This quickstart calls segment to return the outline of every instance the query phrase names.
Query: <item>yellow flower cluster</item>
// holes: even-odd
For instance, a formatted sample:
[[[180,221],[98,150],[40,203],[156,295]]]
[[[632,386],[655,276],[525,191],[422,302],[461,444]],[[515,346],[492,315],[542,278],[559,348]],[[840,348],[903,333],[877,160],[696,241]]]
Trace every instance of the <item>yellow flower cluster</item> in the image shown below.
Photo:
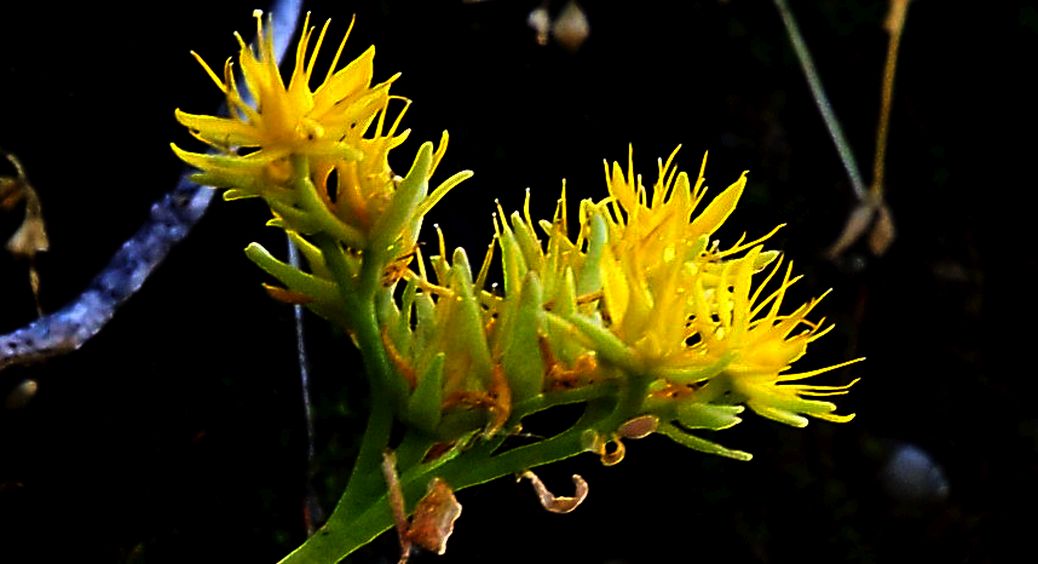
[[[255,51],[238,36],[244,89],[236,82],[234,65],[228,59],[221,77],[195,55],[227,99],[229,117],[202,116],[176,111],[177,119],[217,152],[203,155],[172,147],[182,159],[201,170],[200,182],[228,189],[225,198],[262,197],[310,262],[310,272],[294,269],[252,246],[249,255],[288,288],[271,290],[276,297],[307,306],[358,335],[366,306],[380,327],[379,354],[392,369],[398,417],[430,434],[451,441],[481,427],[488,436],[518,422],[527,412],[515,410],[553,392],[583,388],[604,382],[616,384],[617,394],[637,395],[618,402],[616,417],[604,418],[593,448],[600,450],[603,436],[617,441],[633,432],[619,418],[640,422],[633,427],[655,430],[693,448],[737,458],[750,457],[689,434],[698,429],[719,430],[735,425],[745,405],[762,416],[795,426],[806,426],[808,416],[842,423],[854,416],[837,414],[834,403],[816,398],[844,394],[850,386],[804,385],[803,380],[842,365],[801,373],[788,372],[810,344],[831,329],[807,318],[818,299],[783,313],[785,293],[796,280],[777,254],[761,245],[771,234],[722,249],[714,235],[735,209],[746,184],[746,174],[707,203],[703,164],[695,181],[673,165],[677,150],[659,164],[657,179],[649,191],[634,171],[632,154],[625,167],[606,164],[607,198],[581,202],[575,239],[570,237],[564,190],[552,221],[534,222],[529,213],[499,214],[494,222],[503,280],[502,294],[485,289],[494,246],[474,277],[464,251],[449,253],[441,238],[430,276],[415,244],[423,215],[448,191],[471,173],[458,173],[430,192],[427,181],[446,151],[446,132],[437,150],[424,144],[407,178],[395,177],[386,156],[408,136],[398,128],[409,101],[388,94],[394,78],[372,85],[374,48],[336,71],[347,37],[343,39],[320,86],[310,89],[316,58],[329,26],[303,29],[287,87],[276,65],[271,35],[258,14]],[[387,107],[393,98],[405,105],[387,127]],[[358,283],[364,270],[375,273],[376,283]],[[411,270],[412,253],[418,255],[417,272]]]
[[[800,413],[834,421],[849,421],[853,416],[833,415],[836,405],[803,397],[844,394],[849,386],[819,386],[787,384],[843,365],[801,374],[782,374],[805,353],[807,345],[830,330],[806,319],[818,300],[813,300],[790,313],[780,314],[784,293],[793,283],[790,264],[777,290],[762,299],[763,292],[782,265],[777,253],[764,251],[760,243],[771,235],[721,251],[710,237],[733,212],[746,184],[746,173],[696,214],[705,194],[703,174],[705,159],[694,187],[684,173],[671,168],[674,154],[660,167],[658,179],[650,194],[635,175],[629,157],[627,178],[615,162],[610,176],[609,225],[611,243],[602,259],[603,289],[611,330],[634,350],[643,366],[669,376],[666,383],[695,387],[707,382],[733,393],[759,414],[800,428],[808,423]],[[761,283],[752,277],[774,261],[774,265]],[[709,399],[706,389],[697,391],[700,401]]]
[[[285,230],[307,265],[286,264],[254,242],[245,254],[281,284],[266,288],[274,298],[302,306],[342,327],[362,353],[370,397],[367,422],[349,483],[327,524],[285,561],[338,561],[392,525],[381,496],[390,498],[405,556],[416,536],[405,515],[410,504],[424,518],[439,519],[431,531],[439,551],[457,516],[455,501],[426,512],[417,496],[430,480],[447,491],[481,483],[589,451],[611,465],[624,458],[624,441],[658,433],[696,450],[744,460],[751,456],[704,439],[699,433],[733,427],[747,407],[761,416],[802,428],[810,417],[836,422],[848,421],[827,398],[847,393],[851,385],[810,385],[803,381],[848,363],[796,374],[791,367],[831,326],[807,318],[821,297],[791,309],[783,307],[789,289],[798,279],[777,252],[762,248],[773,232],[722,249],[716,234],[733,212],[746,186],[746,173],[710,199],[701,167],[695,180],[674,165],[677,150],[659,164],[656,182],[646,189],[629,153],[626,166],[605,163],[606,198],[579,202],[577,221],[570,224],[564,187],[552,220],[533,221],[528,194],[523,212],[495,214],[494,239],[477,270],[463,249],[449,250],[439,229],[437,251],[427,258],[418,243],[423,217],[448,191],[472,174],[460,171],[430,191],[429,180],[445,153],[448,137],[421,146],[408,173],[400,177],[389,166],[388,153],[406,140],[409,131],[399,129],[410,102],[388,92],[396,77],[373,84],[373,47],[339,69],[348,30],[318,86],[312,87],[316,62],[330,25],[303,28],[287,85],[278,68],[271,27],[257,12],[257,41],[252,48],[239,37],[238,66],[227,60],[221,75],[194,55],[227,100],[226,118],[176,112],[176,119],[211,149],[208,154],[173,148],[178,157],[198,169],[199,183],[225,189],[224,199],[262,197],[275,216],[268,224]],[[517,445],[506,443],[534,414],[567,404],[585,407],[580,419]],[[586,491],[574,498],[549,498],[545,507],[576,506]],[[487,283],[495,266],[500,266],[500,287]],[[402,104],[391,119],[388,106]]]
[[[240,48],[239,61],[245,87],[238,86],[235,66],[229,58],[220,77],[199,55],[192,53],[226,98],[229,115],[225,118],[175,111],[176,119],[215,151],[207,154],[186,151],[173,144],[172,148],[181,159],[202,171],[195,179],[200,183],[226,189],[225,199],[264,197],[284,225],[305,234],[323,229],[333,231],[352,248],[363,249],[386,214],[398,186],[387,159],[388,152],[405,141],[409,132],[398,130],[410,100],[389,95],[389,88],[399,75],[372,85],[374,46],[341,68],[337,68],[353,23],[343,37],[321,83],[312,89],[316,59],[331,24],[328,20],[316,36],[308,16],[295,51],[294,68],[286,86],[276,63],[271,26],[264,26],[261,12],[255,11],[257,43],[254,50],[236,33]],[[450,178],[419,205],[418,219],[451,188],[469,175],[465,173]],[[433,174],[447,147],[446,132],[425,173],[424,183]],[[389,124],[387,117],[389,102],[396,99],[404,105]],[[312,186],[297,185],[301,174]]]
[[[747,183],[745,174],[707,203],[703,174],[705,159],[695,182],[673,165],[677,150],[659,167],[657,179],[650,192],[634,172],[632,154],[628,158],[626,174],[618,163],[605,167],[609,196],[597,203],[583,201],[580,211],[580,231],[575,242],[567,238],[564,195],[554,222],[540,225],[549,238],[543,250],[531,220],[513,213],[511,227],[503,218],[498,224],[498,237],[503,256],[506,300],[529,270],[542,281],[547,320],[546,329],[554,359],[564,360],[562,373],[587,379],[617,377],[615,367],[625,376],[640,376],[652,380],[642,412],[659,417],[658,431],[694,448],[737,458],[748,458],[748,454],[729,450],[689,434],[692,429],[722,429],[736,424],[743,405],[768,418],[799,427],[808,424],[805,415],[836,422],[849,421],[854,415],[837,415],[834,403],[813,398],[845,394],[850,386],[807,385],[797,382],[856,361],[802,373],[789,373],[792,364],[803,355],[808,344],[832,329],[806,319],[818,299],[783,313],[783,297],[795,280],[788,265],[776,289],[764,292],[782,268],[779,253],[763,250],[762,244],[774,231],[754,241],[741,240],[723,251],[713,235],[733,212]],[[549,376],[554,365],[544,367]]]

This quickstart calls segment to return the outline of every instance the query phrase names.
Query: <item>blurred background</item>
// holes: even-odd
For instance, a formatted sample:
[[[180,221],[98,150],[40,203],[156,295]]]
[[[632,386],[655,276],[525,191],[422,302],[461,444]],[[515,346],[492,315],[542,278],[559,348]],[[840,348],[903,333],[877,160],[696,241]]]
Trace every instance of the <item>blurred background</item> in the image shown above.
[[[823,377],[828,384],[863,378],[840,407],[859,416],[845,426],[816,421],[801,431],[752,416],[717,440],[754,456],[742,464],[684,449],[659,436],[629,444],[624,463],[608,469],[588,455],[540,471],[549,487],[564,494],[575,471],[589,480],[590,497],[566,517],[543,512],[528,485],[503,480],[458,494],[464,509],[445,557],[416,556],[414,562],[587,562],[591,563],[836,561],[1001,562],[1030,550],[1038,498],[1038,417],[1034,358],[1036,263],[1031,209],[1038,90],[1031,84],[1038,47],[1038,4],[1022,1],[982,4],[912,1],[901,45],[887,151],[886,194],[897,237],[880,258],[859,242],[834,261],[825,256],[856,202],[773,3],[744,0],[672,2],[580,2],[588,33],[575,45],[537,34],[527,20],[538,6],[555,22],[569,9],[566,1],[306,2],[318,22],[334,17],[331,40],[337,42],[353,13],[358,21],[346,50],[352,57],[376,43],[376,80],[404,73],[392,90],[415,101],[405,121],[412,139],[394,153],[396,169],[406,170],[419,143],[449,129],[452,141],[440,174],[471,168],[477,175],[447,197],[433,214],[451,246],[462,245],[478,256],[492,235],[493,200],[517,210],[529,186],[534,216],[549,217],[564,177],[571,200],[604,195],[602,160],[624,160],[632,143],[636,167],[651,183],[658,159],[682,144],[677,162],[694,175],[709,150],[706,180],[715,193],[749,169],[749,189],[720,236],[723,243],[788,223],[768,244],[788,254],[805,277],[792,292],[801,301],[834,287],[818,311],[838,327],[796,366],[806,370],[865,355],[868,361]],[[283,249],[283,238],[263,225],[268,213],[260,203],[215,201],[202,221],[101,333],[76,353],[0,373],[0,561],[274,562],[303,540],[306,446],[290,310],[265,296],[262,274],[240,252],[252,240]],[[209,113],[221,104],[219,93],[187,52],[195,49],[214,67],[237,50],[231,31],[252,37],[254,3],[183,0],[167,7],[54,6],[43,3],[0,8],[0,147],[19,156],[41,200],[52,249],[37,259],[43,311],[54,311],[75,298],[147,216],[150,204],[173,186],[182,169],[167,143],[196,147],[173,118],[173,109]],[[792,2],[792,7],[867,183],[870,179],[887,42],[885,1]],[[310,319],[318,456],[315,487],[327,511],[341,491],[364,412],[356,357],[345,337]],[[0,332],[15,330],[37,316],[24,261],[0,255]],[[395,562],[396,540],[387,534],[357,556],[356,562]],[[18,209],[0,216],[0,238],[6,240],[22,220]]]

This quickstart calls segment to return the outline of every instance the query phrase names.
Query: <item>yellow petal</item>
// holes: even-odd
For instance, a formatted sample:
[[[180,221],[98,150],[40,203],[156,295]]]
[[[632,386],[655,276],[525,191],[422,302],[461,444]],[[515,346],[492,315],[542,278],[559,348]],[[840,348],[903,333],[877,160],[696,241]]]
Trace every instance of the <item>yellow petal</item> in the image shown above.
[[[733,211],[741,196],[746,184],[746,171],[740,178],[715,198],[692,222],[689,231],[697,236],[703,234],[712,234],[720,227]]]

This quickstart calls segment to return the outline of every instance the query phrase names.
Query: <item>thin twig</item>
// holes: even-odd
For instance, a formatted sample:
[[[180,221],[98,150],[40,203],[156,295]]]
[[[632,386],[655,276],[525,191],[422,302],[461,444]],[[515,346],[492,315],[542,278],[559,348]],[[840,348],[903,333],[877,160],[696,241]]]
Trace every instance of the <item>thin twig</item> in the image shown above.
[[[310,385],[310,376],[308,355],[306,346],[303,319],[303,307],[298,304],[294,304],[293,309],[298,362],[306,432],[307,456],[306,493],[304,501],[304,523],[308,536],[312,536],[323,519],[323,515],[317,495],[313,488],[314,473],[316,466],[315,437],[314,418]],[[301,263],[298,249],[289,237],[287,243],[290,264],[298,269]]]
[[[854,193],[858,200],[865,201],[867,197],[866,188],[852,151],[846,140],[839,122],[833,111],[809,52],[792,13],[787,4],[786,0],[774,0],[809,86],[813,97],[838,152],[841,160],[849,178]]]
[[[881,109],[877,132],[872,183],[870,190],[875,199],[881,200],[884,190],[884,179],[885,157],[888,135],[888,129],[899,46],[907,11],[909,0],[890,0],[890,10],[885,25],[889,34],[889,40],[881,94]]]

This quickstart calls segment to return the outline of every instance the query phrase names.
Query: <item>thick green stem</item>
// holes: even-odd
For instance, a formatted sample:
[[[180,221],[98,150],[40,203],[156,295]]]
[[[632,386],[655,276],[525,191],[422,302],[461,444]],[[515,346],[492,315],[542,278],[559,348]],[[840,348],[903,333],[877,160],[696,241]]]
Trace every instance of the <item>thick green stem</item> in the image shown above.
[[[394,419],[392,405],[392,400],[383,380],[383,374],[372,373],[377,369],[370,368],[378,362],[374,359],[365,359],[368,368],[368,380],[370,387],[370,410],[365,430],[360,445],[357,458],[350,476],[347,488],[337,505],[335,512],[351,513],[377,495],[371,491],[378,492],[381,479],[380,467],[382,456],[388,445]],[[358,330],[356,334],[358,345],[373,338],[380,343],[380,337],[376,330],[374,335],[361,335],[372,331]]]
[[[354,539],[361,530],[349,517],[362,513],[361,508],[384,505],[388,513],[388,503],[375,504],[385,491],[380,472],[382,453],[387,449],[394,419],[391,386],[388,380],[395,374],[386,355],[375,312],[374,297],[383,265],[369,260],[364,262],[359,276],[351,276],[340,243],[331,237],[323,235],[315,237],[345,305],[349,331],[364,356],[365,369],[369,386],[370,412],[354,466],[347,487],[327,523],[302,545],[285,558],[282,562],[336,562],[363,544],[353,544],[347,539]]]
[[[480,484],[574,456],[587,450],[584,434],[614,421],[623,421],[635,415],[641,404],[636,398],[639,390],[645,391],[639,380],[628,386],[618,402],[601,397],[616,392],[613,384],[596,386],[593,393],[574,394],[572,390],[544,396],[543,405],[559,405],[577,399],[589,402],[586,412],[573,427],[551,438],[495,454],[498,441],[487,441],[476,445],[442,464],[432,463],[409,468],[401,467],[401,486],[407,506],[412,507],[425,493],[429,481],[434,477],[440,477],[457,490]],[[283,560],[282,564],[307,563],[331,563],[339,561],[393,526],[393,519],[384,484],[374,488],[375,493],[365,497],[368,503],[339,504],[327,523],[312,537]],[[351,478],[350,489],[354,489],[357,478],[356,474]],[[375,484],[369,482],[365,488],[373,488]]]
[[[528,469],[574,456],[586,450],[582,441],[582,434],[600,419],[590,415],[572,428],[552,438],[492,456],[489,449],[476,447],[439,466],[430,465],[430,469],[402,478],[401,485],[407,506],[412,507],[425,493],[429,481],[434,477],[440,477],[457,490],[491,481],[501,477],[516,474]],[[351,514],[344,511],[342,502],[324,526],[302,545],[282,560],[282,564],[309,563],[333,563],[339,561],[393,526],[393,518],[383,485],[380,497],[366,506],[364,510]]]
[[[320,236],[316,240],[330,271],[337,282],[342,299],[347,306],[351,334],[363,354],[369,388],[370,412],[355,464],[347,488],[333,513],[351,514],[376,496],[379,489],[381,456],[387,447],[394,419],[392,386],[389,381],[395,374],[386,355],[375,312],[374,297],[383,265],[365,259],[358,278],[350,278],[342,247],[332,237]]]

